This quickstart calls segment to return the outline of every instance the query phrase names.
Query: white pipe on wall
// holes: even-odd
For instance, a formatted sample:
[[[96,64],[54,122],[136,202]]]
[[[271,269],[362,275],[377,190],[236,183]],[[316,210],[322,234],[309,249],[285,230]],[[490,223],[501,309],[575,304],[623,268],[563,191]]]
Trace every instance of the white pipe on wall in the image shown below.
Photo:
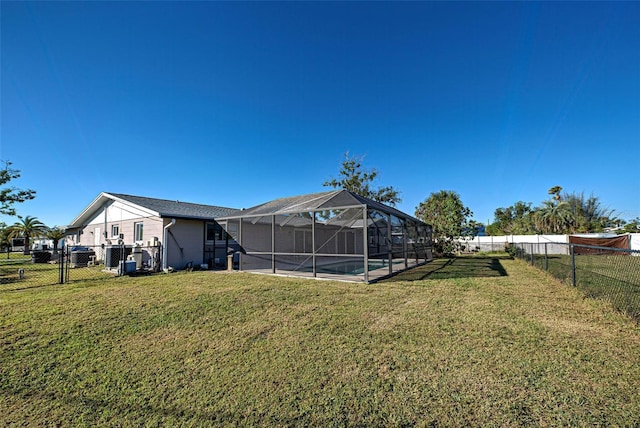
[[[168,248],[168,237],[167,239],[168,233],[168,229],[175,225],[177,219],[173,218],[170,223],[166,225],[163,229],[163,240],[162,244],[163,246],[163,250],[162,265],[163,269],[167,269],[168,268],[167,264]]]

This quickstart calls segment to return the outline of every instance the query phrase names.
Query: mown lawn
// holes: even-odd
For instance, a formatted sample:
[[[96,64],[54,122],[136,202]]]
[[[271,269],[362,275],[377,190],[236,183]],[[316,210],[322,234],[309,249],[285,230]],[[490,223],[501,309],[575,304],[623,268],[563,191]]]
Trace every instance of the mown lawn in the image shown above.
[[[271,426],[429,426],[613,425],[632,426],[640,424],[640,326],[610,308],[606,302],[583,298],[579,291],[558,282],[520,260],[475,257],[434,262],[381,283],[368,285],[239,274],[196,272],[133,278],[123,277],[106,280],[17,289],[0,286],[0,425],[94,426],[99,425],[146,426],[169,425],[206,426],[266,425]]]

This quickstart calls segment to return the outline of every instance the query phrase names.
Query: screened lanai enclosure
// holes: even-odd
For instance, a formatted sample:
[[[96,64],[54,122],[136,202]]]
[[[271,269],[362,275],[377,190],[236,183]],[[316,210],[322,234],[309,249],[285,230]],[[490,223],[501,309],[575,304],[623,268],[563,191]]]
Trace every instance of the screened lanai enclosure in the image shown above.
[[[427,262],[432,259],[431,227],[424,223],[396,209],[344,190],[326,192],[279,199],[239,212],[238,215],[216,219],[241,248],[238,265],[239,270],[265,273],[370,282]]]

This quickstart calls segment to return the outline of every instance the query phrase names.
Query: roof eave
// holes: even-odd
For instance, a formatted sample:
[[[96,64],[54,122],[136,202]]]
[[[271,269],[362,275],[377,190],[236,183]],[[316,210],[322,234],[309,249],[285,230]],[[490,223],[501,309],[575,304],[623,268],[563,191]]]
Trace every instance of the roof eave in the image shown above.
[[[103,202],[106,196],[106,192],[101,192],[70,224],[69,224],[68,228],[76,228],[82,226],[82,221],[87,217],[89,213],[94,211],[96,206],[102,205]]]
[[[160,216],[160,213],[154,211],[147,208],[123,199],[106,192],[102,192],[70,223],[69,228],[79,228],[84,226],[87,219],[108,201],[110,200],[119,202],[129,206],[135,205],[139,209],[144,211],[151,215]]]

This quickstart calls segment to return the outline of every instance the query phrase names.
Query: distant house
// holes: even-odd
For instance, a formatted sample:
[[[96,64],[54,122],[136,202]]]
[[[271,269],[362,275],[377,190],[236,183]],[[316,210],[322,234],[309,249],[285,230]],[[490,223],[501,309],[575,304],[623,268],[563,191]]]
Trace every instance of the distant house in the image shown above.
[[[53,240],[46,238],[34,238],[36,239],[31,239],[30,244],[32,250],[41,251],[47,251],[53,249]]]
[[[21,237],[16,237],[18,238],[12,238],[11,241],[11,251],[24,251],[25,247],[25,238]]]
[[[159,270],[167,268],[182,269],[191,265],[198,266],[205,264],[210,268],[225,266],[227,253],[237,245],[216,222],[216,218],[235,214],[238,210],[231,208],[113,193],[102,192],[67,227],[66,245],[73,249],[94,251],[99,261],[104,262],[107,267],[116,269],[118,261],[134,255],[139,269]]]

